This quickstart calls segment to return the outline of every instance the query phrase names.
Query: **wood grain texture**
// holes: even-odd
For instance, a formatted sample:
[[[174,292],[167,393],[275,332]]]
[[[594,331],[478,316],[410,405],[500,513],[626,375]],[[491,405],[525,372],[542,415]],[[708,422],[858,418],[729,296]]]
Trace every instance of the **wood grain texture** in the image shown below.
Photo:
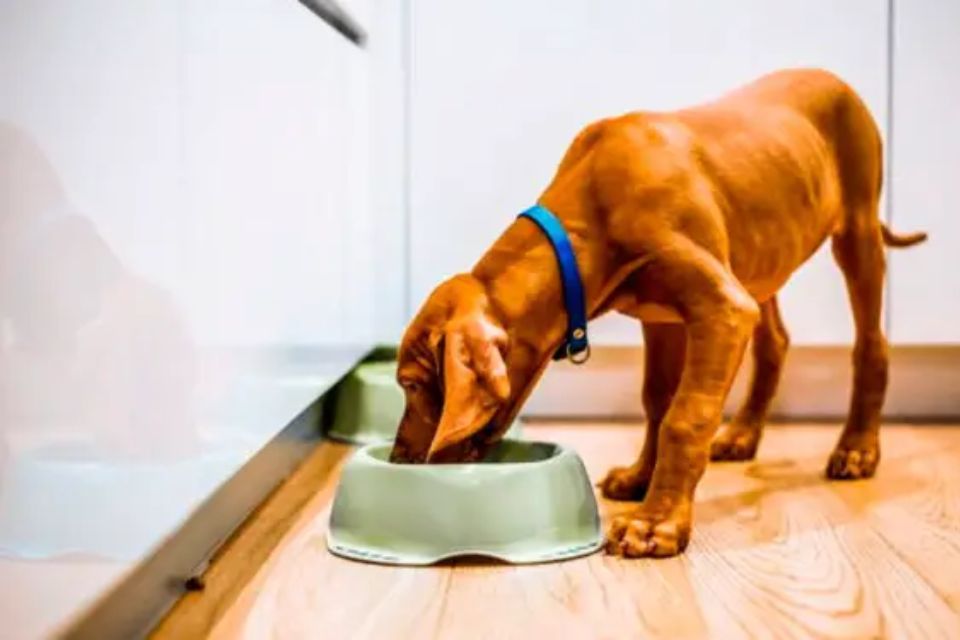
[[[217,622],[235,605],[243,600],[243,589],[250,583],[273,554],[286,548],[282,542],[302,518],[323,508],[331,500],[340,468],[352,448],[335,442],[325,442],[315,450],[287,480],[281,485],[216,554],[203,576],[204,590],[185,594],[154,631],[153,636],[160,638],[197,638],[206,636]]]
[[[362,564],[333,557],[326,550],[324,537],[338,465],[305,464],[302,477],[290,479],[304,490],[313,482],[313,494],[294,517],[288,507],[285,534],[269,536],[275,525],[253,521],[207,573],[208,591],[187,597],[160,627],[157,637],[270,638],[666,638],[867,638],[960,638],[960,428],[886,425],[883,435],[884,461],[875,480],[840,484],[826,481],[821,472],[840,427],[819,425],[769,427],[756,463],[712,464],[698,490],[693,539],[687,554],[667,560],[625,560],[598,555],[563,563],[519,567],[464,560],[433,568],[396,568]],[[641,442],[642,428],[619,425],[531,425],[529,438],[554,440],[575,447],[584,458],[592,478],[599,479],[609,466],[629,460]],[[229,593],[215,584],[244,574],[248,579]],[[276,545],[265,557],[241,552],[250,545]],[[631,506],[602,502],[605,520]],[[240,543],[245,535],[271,537],[270,541]],[[268,518],[269,503],[257,517]]]

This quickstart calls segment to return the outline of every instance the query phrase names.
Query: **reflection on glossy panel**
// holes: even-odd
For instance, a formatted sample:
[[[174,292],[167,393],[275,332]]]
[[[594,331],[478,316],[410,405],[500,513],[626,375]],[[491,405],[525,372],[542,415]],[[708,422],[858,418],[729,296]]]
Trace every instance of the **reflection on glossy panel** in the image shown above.
[[[355,361],[372,340],[373,231],[367,210],[366,63],[363,54],[295,3],[266,0],[179,2],[102,0],[92,3],[17,0],[0,5],[0,344],[0,598],[0,617],[40,633],[99,594],[89,583],[65,573],[53,586],[44,576],[81,558],[86,564],[111,568],[96,574],[102,585],[118,576],[171,532],[195,507]],[[27,619],[23,602],[55,590],[43,622]]]

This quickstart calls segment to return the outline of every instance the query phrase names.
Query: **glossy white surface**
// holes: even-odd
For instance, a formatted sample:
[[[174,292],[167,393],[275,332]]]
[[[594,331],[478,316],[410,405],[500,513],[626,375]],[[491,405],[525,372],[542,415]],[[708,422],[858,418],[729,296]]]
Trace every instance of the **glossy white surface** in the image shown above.
[[[596,118],[638,109],[669,109],[709,99],[767,71],[788,66],[822,66],[838,72],[860,91],[882,125],[886,118],[886,3],[873,0],[768,2],[761,0],[657,0],[652,2],[567,0],[492,1],[467,3],[424,0],[414,3],[412,198],[412,295],[415,307],[442,278],[470,266],[519,211],[533,203],[551,177],[565,149],[580,128]],[[852,339],[852,325],[842,278],[827,251],[821,252],[794,277],[782,296],[781,308],[796,343],[840,343]],[[590,325],[596,342],[636,344],[641,339],[635,322],[617,320]]]
[[[0,495],[0,617],[6,624],[3,638],[35,638],[63,625],[125,574],[274,435],[276,431],[319,396],[363,355],[364,349],[295,349],[268,348],[261,351],[203,350],[199,355],[193,430],[164,439],[163,434],[144,432],[138,442],[114,438],[66,422],[62,431],[13,429],[5,435],[9,448]]]
[[[376,222],[373,232],[377,258],[374,279],[375,336],[378,343],[398,344],[406,323],[409,273],[408,256],[406,250],[407,219],[406,180],[407,121],[405,89],[406,74],[405,25],[407,14],[405,5],[412,0],[370,0],[367,10],[371,35],[369,42],[371,131],[370,181],[373,186],[370,202],[371,215]]]
[[[960,57],[960,3],[948,0],[917,0],[897,3],[896,12],[894,85],[893,190],[892,211],[893,227],[899,231],[925,230],[931,235],[927,245],[891,254],[892,337],[895,341],[913,343],[956,343],[960,337],[960,255],[956,245],[960,235],[960,191],[957,183],[960,178],[960,73],[956,70]]]
[[[64,622],[172,531],[203,499],[355,362],[374,339],[373,283],[377,257],[368,205],[369,122],[367,58],[293,0],[176,1],[66,3],[49,0],[12,0],[0,6],[0,361],[0,618],[15,637],[35,637]]]

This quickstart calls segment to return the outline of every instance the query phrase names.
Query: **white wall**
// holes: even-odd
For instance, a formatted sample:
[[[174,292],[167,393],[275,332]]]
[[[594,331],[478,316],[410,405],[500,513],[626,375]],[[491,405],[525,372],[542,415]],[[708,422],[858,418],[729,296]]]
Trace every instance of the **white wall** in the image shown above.
[[[587,0],[495,0],[471,3],[415,0],[413,23],[412,114],[412,266],[412,301],[415,308],[441,278],[469,267],[518,212],[532,203],[548,182],[566,146],[581,127],[594,119],[635,109],[669,109],[709,99],[764,72],[787,66],[822,66],[839,73],[860,91],[882,126],[886,120],[886,3],[875,0],[766,2],[762,0],[681,0],[594,2]],[[796,274],[782,296],[784,318],[796,343],[845,343],[852,339],[852,325],[842,278],[826,250]],[[640,333],[634,322],[599,322],[593,330],[596,342],[638,343]]]
[[[960,3],[949,0],[914,0],[897,3],[894,45],[894,116],[892,180],[892,226],[899,231],[925,230],[931,235],[927,244],[913,249],[891,252],[892,337],[894,341],[912,343],[957,343],[960,339],[960,254],[957,245],[960,235],[960,116],[960,71]]]

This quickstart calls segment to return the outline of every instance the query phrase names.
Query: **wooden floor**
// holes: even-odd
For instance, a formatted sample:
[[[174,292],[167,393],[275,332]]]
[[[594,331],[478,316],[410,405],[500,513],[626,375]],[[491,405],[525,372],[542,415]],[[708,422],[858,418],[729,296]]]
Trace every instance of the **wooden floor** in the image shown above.
[[[756,463],[711,465],[698,490],[693,539],[685,556],[664,560],[624,560],[599,554],[565,563],[519,567],[461,562],[434,568],[395,568],[362,564],[330,556],[324,542],[328,512],[339,468],[349,451],[341,445],[325,445],[240,533],[207,572],[207,590],[184,598],[155,634],[161,638],[481,638],[696,638],[701,637],[960,638],[960,427],[885,426],[883,437],[883,461],[876,479],[851,483],[827,483],[821,472],[838,430],[836,426],[772,426],[768,429]],[[611,465],[625,462],[640,446],[642,427],[573,424],[527,427],[527,438],[554,440],[577,448],[595,480]],[[630,505],[602,503],[606,519]]]

